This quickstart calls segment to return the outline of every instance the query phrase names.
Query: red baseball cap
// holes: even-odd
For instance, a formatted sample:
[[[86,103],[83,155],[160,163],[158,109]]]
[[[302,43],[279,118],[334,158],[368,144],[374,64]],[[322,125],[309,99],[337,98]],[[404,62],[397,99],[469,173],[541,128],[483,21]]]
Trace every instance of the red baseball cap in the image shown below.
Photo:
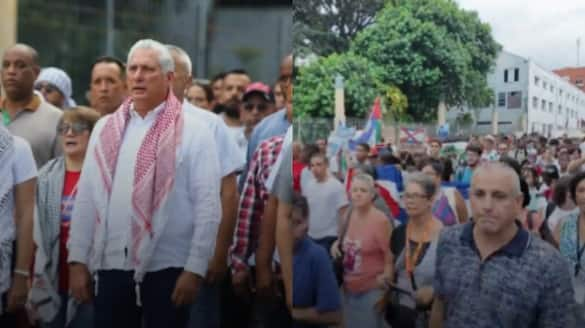
[[[266,101],[271,102],[273,101],[271,95],[272,94],[271,89],[269,86],[261,82],[254,82],[249,85],[246,89],[243,96],[243,100],[245,101],[250,95],[254,94],[258,94],[262,96]]]

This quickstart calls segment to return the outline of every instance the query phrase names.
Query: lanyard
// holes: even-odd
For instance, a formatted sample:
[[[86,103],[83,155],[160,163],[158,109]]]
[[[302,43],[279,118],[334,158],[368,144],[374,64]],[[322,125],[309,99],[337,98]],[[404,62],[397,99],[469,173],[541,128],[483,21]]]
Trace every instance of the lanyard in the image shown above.
[[[11,123],[11,119],[9,114],[6,110],[2,110],[2,112],[3,122],[4,126],[7,126]]]
[[[410,244],[411,234],[411,224],[407,223],[406,230],[406,238],[405,265],[407,273],[412,277],[413,276],[414,268],[421,254],[423,247],[424,243],[428,238],[428,230],[429,223],[426,223],[424,227],[422,241],[419,242],[415,250],[413,255],[411,256]]]
[[[581,221],[580,217],[577,221],[577,226],[576,230],[577,240],[576,253],[577,257],[575,267],[575,276],[579,275],[578,274],[581,269],[581,259],[585,250],[585,243],[582,247],[580,244],[581,244],[580,239],[580,219]]]

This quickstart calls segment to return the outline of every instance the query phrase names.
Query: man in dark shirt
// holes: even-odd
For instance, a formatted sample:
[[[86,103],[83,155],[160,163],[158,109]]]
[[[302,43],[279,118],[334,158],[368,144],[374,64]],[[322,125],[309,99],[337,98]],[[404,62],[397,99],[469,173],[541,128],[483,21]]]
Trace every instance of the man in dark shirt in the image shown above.
[[[472,222],[445,229],[441,234],[437,248],[437,260],[434,286],[435,296],[431,318],[431,327],[482,328],[495,327],[510,328],[539,327],[574,327],[575,304],[571,279],[567,264],[558,252],[545,242],[526,231],[516,220],[521,212],[523,197],[517,172],[501,163],[489,162],[477,168],[472,177],[470,196],[473,218]]]

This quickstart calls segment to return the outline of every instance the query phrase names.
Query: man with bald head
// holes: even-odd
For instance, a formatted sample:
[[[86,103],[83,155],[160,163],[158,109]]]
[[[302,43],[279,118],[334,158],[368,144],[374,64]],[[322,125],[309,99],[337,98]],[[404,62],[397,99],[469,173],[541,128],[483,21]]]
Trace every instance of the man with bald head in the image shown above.
[[[38,169],[51,159],[61,154],[61,147],[58,141],[57,126],[62,115],[60,110],[44,100],[38,95],[34,93],[34,83],[40,72],[38,54],[36,50],[26,44],[16,44],[5,51],[2,58],[1,79],[5,94],[0,107],[3,125],[13,134],[21,137],[30,143]]]
[[[502,163],[486,162],[475,170],[471,183],[470,197],[473,219],[469,223],[445,229],[438,240],[434,290],[435,299],[430,320],[432,327],[574,327],[575,302],[568,266],[559,253],[548,244],[523,228],[518,219],[521,213],[523,198],[518,174],[511,168]]]

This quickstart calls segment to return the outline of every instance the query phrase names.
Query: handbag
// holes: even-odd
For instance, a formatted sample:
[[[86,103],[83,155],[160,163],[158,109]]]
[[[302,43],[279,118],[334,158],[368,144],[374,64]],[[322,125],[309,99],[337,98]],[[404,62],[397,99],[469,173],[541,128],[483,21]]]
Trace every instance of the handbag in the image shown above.
[[[343,241],[348,230],[351,216],[352,207],[350,205],[347,210],[345,216],[345,222],[342,228],[341,234],[338,240],[337,246],[340,256],[334,259],[333,258],[333,263],[334,273],[339,287],[343,284],[343,277],[344,273],[343,262],[344,260]]]
[[[387,294],[386,304],[384,310],[384,317],[387,323],[393,328],[413,328],[415,327],[418,314],[418,309],[414,308],[399,303],[399,296],[402,294],[414,298],[413,294],[408,291],[399,288],[395,286],[391,286]],[[409,275],[414,292],[417,289],[415,280],[413,275]]]
[[[389,291],[384,310],[384,316],[387,323],[391,325],[392,328],[414,328],[419,314],[419,310],[414,299],[414,295],[418,289],[414,275],[414,266],[420,256],[420,252],[423,248],[421,243],[414,255],[414,261],[410,257],[410,247],[409,242],[410,238],[409,227],[407,226],[405,242],[406,243],[405,250],[397,260],[398,266],[399,266],[403,263],[410,281],[412,290],[412,293],[394,286]],[[413,298],[415,306],[411,307],[404,305],[399,302],[400,293]],[[395,283],[397,278],[395,274]],[[400,260],[404,257],[404,261]]]

